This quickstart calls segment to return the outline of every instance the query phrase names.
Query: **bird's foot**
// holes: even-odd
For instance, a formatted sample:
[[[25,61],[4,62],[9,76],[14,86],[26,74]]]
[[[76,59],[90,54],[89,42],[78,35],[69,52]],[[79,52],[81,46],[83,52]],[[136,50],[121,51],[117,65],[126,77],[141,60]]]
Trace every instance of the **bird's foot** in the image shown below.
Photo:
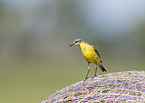
[[[97,77],[97,75],[95,75],[91,78],[93,78]]]
[[[89,77],[86,77],[83,82],[85,82],[88,78]]]

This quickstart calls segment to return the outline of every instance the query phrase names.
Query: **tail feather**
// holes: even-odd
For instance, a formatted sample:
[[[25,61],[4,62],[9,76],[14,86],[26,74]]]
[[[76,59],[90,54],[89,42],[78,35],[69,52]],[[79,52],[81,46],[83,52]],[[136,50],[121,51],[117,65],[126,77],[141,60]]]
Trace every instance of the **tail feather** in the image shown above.
[[[108,71],[106,67],[102,64],[102,65],[98,67],[100,68],[102,72],[104,72]]]

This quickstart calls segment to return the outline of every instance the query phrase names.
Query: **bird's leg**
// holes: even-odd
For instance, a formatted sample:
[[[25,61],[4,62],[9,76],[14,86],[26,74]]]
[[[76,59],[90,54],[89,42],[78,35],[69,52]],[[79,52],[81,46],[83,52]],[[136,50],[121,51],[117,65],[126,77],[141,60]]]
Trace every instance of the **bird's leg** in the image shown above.
[[[88,71],[86,76],[84,82],[88,79],[88,75],[90,71],[90,66],[88,62]]]
[[[95,73],[93,77],[93,78],[98,76],[96,74],[97,72],[97,65],[95,65]]]

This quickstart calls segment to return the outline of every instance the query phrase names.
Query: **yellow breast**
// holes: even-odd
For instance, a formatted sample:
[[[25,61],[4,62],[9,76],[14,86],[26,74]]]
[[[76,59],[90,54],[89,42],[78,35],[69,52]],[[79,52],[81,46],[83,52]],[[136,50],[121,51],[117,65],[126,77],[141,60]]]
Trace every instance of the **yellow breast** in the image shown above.
[[[88,62],[92,63],[96,63],[98,65],[102,64],[100,63],[100,59],[96,52],[95,53],[95,48],[91,45],[87,43],[83,42],[81,42],[80,45],[81,50],[83,55]]]

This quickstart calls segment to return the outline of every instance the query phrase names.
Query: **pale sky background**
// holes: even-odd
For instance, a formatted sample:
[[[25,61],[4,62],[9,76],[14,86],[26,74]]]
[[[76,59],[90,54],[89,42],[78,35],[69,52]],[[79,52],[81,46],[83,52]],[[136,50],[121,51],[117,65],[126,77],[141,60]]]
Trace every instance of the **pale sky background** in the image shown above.
[[[88,24],[92,31],[95,31],[97,27],[97,31],[109,37],[110,37],[110,35],[114,36],[116,35],[125,34],[126,31],[134,28],[134,26],[136,26],[145,20],[145,0],[106,0],[108,1],[102,0],[77,0],[73,1],[75,2],[79,5],[78,7],[81,13],[80,15],[83,15],[83,22],[85,22]],[[57,4],[56,0],[2,0],[2,2],[6,4],[8,8],[10,8],[16,10],[18,10],[17,9],[21,11],[24,17],[28,17],[28,20],[24,19],[26,25],[32,26],[35,28],[36,24],[34,23],[33,23],[30,25],[30,21],[32,22],[31,18],[34,18],[33,15],[31,16],[26,13],[28,13],[32,11],[33,9],[38,8],[44,5],[46,4],[44,3],[51,4],[49,5],[53,12],[53,14],[51,11],[50,16],[48,11],[48,14],[51,20],[51,25],[52,27],[54,22],[55,24],[55,19],[57,15],[58,11]],[[45,29],[41,30],[44,31],[44,30]],[[61,0],[63,1],[65,0]]]

